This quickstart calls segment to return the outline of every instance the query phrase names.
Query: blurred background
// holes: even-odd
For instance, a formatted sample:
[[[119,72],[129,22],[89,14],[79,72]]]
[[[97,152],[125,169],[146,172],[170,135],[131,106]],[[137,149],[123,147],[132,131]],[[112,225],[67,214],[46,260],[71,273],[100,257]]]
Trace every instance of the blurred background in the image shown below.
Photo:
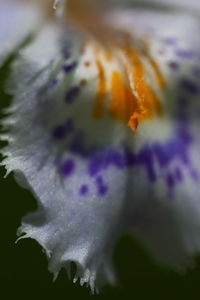
[[[6,179],[2,178],[5,174],[5,169],[0,167],[0,251],[0,293],[4,295],[2,299],[80,299],[123,299],[197,299],[200,294],[200,259],[196,258],[196,268],[188,270],[185,274],[179,274],[171,270],[163,268],[155,264],[153,260],[137,241],[130,237],[126,236],[122,237],[117,244],[113,254],[113,258],[119,279],[119,283],[117,287],[104,287],[100,295],[91,295],[90,291],[85,287],[80,287],[79,284],[73,284],[68,278],[63,269],[55,283],[52,282],[52,276],[47,269],[47,260],[41,248],[34,240],[28,239],[21,240],[15,245],[16,237],[16,231],[20,224],[22,216],[31,211],[36,210],[36,203],[31,193],[18,187],[11,173]],[[3,92],[3,87],[5,83],[13,57],[12,55],[0,70],[0,101],[1,109],[10,105],[11,97]],[[1,142],[0,146],[3,147],[6,143]],[[76,270],[72,265],[72,273]]]

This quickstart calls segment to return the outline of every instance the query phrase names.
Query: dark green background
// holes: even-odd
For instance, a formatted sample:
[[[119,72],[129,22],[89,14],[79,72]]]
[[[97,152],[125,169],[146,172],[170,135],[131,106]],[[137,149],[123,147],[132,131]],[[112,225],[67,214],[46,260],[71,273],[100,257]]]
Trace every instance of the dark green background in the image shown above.
[[[52,284],[52,276],[47,270],[47,261],[40,246],[34,241],[30,239],[23,240],[15,245],[16,235],[16,231],[20,223],[21,217],[25,215],[28,211],[36,209],[36,202],[29,192],[20,188],[15,182],[12,175],[9,175],[7,179],[2,179],[6,171],[1,166],[0,171],[0,236],[1,240],[0,245],[0,293],[4,293],[2,299],[80,299],[133,299],[181,299],[185,298],[190,299],[199,299],[200,295],[200,259],[197,259],[197,267],[188,271],[185,275],[181,275],[169,270],[157,266],[144,250],[140,247],[138,243],[129,237],[123,237],[119,242],[114,251],[113,257],[120,283],[119,287],[105,287],[100,295],[92,296],[87,288],[71,283],[63,269],[56,282]],[[0,99],[1,107],[4,107],[10,103],[10,97],[4,94],[2,88],[7,76],[8,67],[12,58],[11,57],[0,71]],[[1,142],[1,146],[5,145]]]

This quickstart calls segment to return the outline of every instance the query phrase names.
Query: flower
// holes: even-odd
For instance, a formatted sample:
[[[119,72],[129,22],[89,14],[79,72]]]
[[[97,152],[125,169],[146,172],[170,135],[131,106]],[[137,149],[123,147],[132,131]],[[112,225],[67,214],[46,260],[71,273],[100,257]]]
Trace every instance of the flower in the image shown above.
[[[78,0],[56,1],[56,12],[51,11],[48,0],[42,8],[38,3],[23,3],[10,0],[0,0],[0,16],[6,16],[6,20],[0,18],[2,24],[0,34],[1,47],[0,54],[1,64],[14,49],[20,49],[13,65],[7,89],[14,97],[13,103],[8,110],[10,114],[2,123],[9,133],[0,137],[10,142],[8,146],[0,151],[7,157],[3,161],[8,173],[13,171],[19,184],[33,192],[38,202],[38,209],[24,218],[18,233],[22,238],[29,237],[39,242],[45,250],[49,260],[49,269],[56,277],[62,267],[69,271],[70,262],[76,262],[77,270],[74,281],[80,280],[81,285],[86,283],[93,291],[106,282],[115,283],[115,274],[112,263],[112,250],[119,236],[128,232],[139,238],[155,257],[158,262],[178,268],[187,267],[200,249],[200,210],[199,187],[200,173],[199,134],[200,62],[200,18],[198,1],[158,1],[106,1]],[[21,43],[30,32],[35,34],[28,46]]]

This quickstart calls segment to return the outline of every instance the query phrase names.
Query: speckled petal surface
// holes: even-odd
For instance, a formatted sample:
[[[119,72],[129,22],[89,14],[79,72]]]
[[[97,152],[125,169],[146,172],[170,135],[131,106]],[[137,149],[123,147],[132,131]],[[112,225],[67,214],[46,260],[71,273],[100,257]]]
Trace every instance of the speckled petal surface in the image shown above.
[[[106,282],[114,283],[115,277],[112,264],[112,249],[117,239],[125,232],[130,232],[138,237],[150,250],[159,262],[178,268],[189,265],[191,259],[200,249],[199,229],[200,201],[199,197],[200,163],[199,147],[200,143],[198,130],[200,107],[199,103],[200,91],[199,72],[200,60],[199,19],[185,13],[154,12],[141,10],[113,10],[104,19],[110,27],[108,33],[111,43],[101,35],[94,39],[92,35],[88,37],[71,28],[49,23],[28,47],[22,50],[13,67],[11,79],[8,85],[14,96],[13,106],[9,109],[11,115],[3,124],[8,127],[10,133],[6,136],[10,145],[2,151],[7,156],[3,162],[6,166],[8,173],[13,170],[19,183],[23,186],[31,189],[38,201],[38,210],[24,218],[19,233],[37,240],[45,249],[49,259],[49,269],[56,276],[62,266],[69,272],[70,262],[76,262],[77,272],[74,281],[80,278],[80,283],[89,285],[92,290]],[[110,34],[119,33],[120,39]]]

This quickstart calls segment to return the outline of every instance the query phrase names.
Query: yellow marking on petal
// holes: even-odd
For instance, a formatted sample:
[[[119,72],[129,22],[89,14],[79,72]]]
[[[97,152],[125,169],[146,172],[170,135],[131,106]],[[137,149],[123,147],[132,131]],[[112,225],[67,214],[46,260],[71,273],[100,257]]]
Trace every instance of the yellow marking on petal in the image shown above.
[[[84,63],[85,67],[90,67],[91,66],[91,62],[89,61],[87,61]]]
[[[80,85],[83,86],[87,85],[88,81],[86,79],[82,79],[80,82]]]
[[[129,85],[127,85],[122,78],[121,74],[117,71],[113,71],[111,81],[111,89],[112,97],[110,106],[109,111],[110,116],[114,119],[120,121],[128,123],[129,120],[131,116],[136,108],[136,100],[133,94]]]
[[[93,118],[99,120],[103,118],[105,107],[108,107],[108,115],[114,120],[126,123],[134,133],[135,132],[140,122],[145,120],[149,120],[157,116],[162,116],[162,109],[160,100],[155,92],[147,81],[147,76],[148,74],[141,58],[143,57],[148,59],[149,65],[155,73],[155,81],[160,89],[164,89],[166,84],[158,65],[151,57],[150,55],[143,50],[136,50],[127,43],[115,47],[113,52],[106,48],[100,47],[94,43],[92,43],[93,53],[98,73],[98,84],[96,98],[96,102],[93,111]],[[105,104],[105,100],[109,100],[106,106]],[[90,63],[87,60],[85,64]]]
[[[161,115],[162,109],[161,111],[161,106],[159,100],[156,95],[153,91],[148,85],[145,79],[145,69],[140,59],[138,54],[135,50],[128,48],[125,51],[130,61],[133,70],[132,71],[132,76],[134,84],[134,88],[136,92],[137,96],[138,105],[139,109],[138,108],[137,114],[138,120],[141,120],[150,119],[156,114]],[[135,119],[136,115],[132,115],[133,119]]]
[[[97,58],[96,63],[98,71],[98,80],[99,78],[98,88],[97,92],[96,103],[93,113],[93,117],[96,119],[101,119],[103,116],[104,108],[104,104],[105,98],[107,94],[107,84],[104,67],[103,68],[102,62],[98,59]]]

